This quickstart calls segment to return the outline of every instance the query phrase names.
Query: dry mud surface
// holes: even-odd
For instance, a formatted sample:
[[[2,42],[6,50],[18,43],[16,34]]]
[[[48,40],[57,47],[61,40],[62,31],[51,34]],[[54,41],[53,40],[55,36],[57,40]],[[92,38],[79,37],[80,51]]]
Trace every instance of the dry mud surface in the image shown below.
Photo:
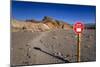
[[[64,30],[51,30],[53,31],[39,32],[12,32],[11,35],[11,65],[17,66],[18,65],[30,65],[43,64],[60,63],[67,63],[67,61],[72,63],[73,62],[77,62],[77,37],[73,31],[71,30],[68,31]],[[83,34],[82,32],[81,43],[81,62],[88,61],[95,61],[96,59],[96,47],[95,34],[95,30],[84,30]]]

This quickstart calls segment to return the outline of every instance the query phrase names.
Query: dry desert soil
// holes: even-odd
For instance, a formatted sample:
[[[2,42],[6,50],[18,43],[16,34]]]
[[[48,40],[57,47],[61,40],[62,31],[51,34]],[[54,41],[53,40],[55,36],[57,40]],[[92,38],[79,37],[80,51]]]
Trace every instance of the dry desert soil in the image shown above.
[[[71,30],[57,29],[59,30],[54,30],[42,32],[11,32],[11,65],[13,66],[30,65],[44,64],[65,63],[70,63],[77,62],[77,37],[75,33]],[[94,61],[96,60],[96,40],[95,36],[96,38],[95,30],[93,29],[87,29],[89,30],[84,30],[81,37],[81,62]]]

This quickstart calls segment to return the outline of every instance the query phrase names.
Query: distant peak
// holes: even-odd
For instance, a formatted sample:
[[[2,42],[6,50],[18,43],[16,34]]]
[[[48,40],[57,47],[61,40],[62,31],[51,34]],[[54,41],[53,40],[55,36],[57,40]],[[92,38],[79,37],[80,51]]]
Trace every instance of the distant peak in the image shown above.
[[[46,20],[50,21],[54,20],[52,17],[48,16],[44,16],[44,17],[42,21],[46,21]]]

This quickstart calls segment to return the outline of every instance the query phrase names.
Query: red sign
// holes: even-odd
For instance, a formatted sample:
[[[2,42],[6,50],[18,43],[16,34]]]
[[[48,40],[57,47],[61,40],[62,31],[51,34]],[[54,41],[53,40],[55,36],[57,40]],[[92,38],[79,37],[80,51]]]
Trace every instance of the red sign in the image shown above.
[[[82,32],[84,28],[84,24],[80,22],[78,22],[74,24],[73,29],[75,32],[76,33],[78,34]]]

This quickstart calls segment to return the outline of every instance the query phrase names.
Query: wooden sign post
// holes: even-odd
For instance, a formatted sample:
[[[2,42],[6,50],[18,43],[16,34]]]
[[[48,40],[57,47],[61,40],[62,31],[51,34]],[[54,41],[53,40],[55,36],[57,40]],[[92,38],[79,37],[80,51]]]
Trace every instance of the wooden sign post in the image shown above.
[[[73,29],[75,32],[77,36],[77,62],[80,62],[81,60],[80,56],[81,58],[81,34],[84,28],[84,24],[83,24],[79,22],[78,22],[74,24]]]
[[[81,33],[77,34],[77,62],[80,62],[81,50],[81,44],[80,46],[81,42],[81,34],[79,34]]]

